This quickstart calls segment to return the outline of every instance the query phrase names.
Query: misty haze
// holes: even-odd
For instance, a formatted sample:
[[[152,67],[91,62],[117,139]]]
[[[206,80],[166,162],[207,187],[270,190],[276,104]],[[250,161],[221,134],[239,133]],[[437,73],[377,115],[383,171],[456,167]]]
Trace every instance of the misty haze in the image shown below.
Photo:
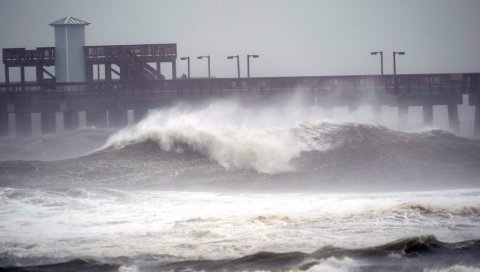
[[[480,271],[480,48],[480,2],[472,0],[340,1],[312,0],[198,0],[81,1],[67,0],[0,0],[0,41],[3,63],[0,67],[0,271],[443,271]]]

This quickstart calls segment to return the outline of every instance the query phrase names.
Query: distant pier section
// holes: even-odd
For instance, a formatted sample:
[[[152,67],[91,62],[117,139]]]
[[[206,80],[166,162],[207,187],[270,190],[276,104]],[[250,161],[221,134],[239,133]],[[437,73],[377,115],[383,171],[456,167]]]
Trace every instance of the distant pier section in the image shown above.
[[[371,106],[375,116],[380,119],[382,106],[398,107],[399,127],[406,126],[409,107],[423,106],[423,121],[426,126],[433,125],[433,107],[439,105],[446,106],[452,131],[459,131],[459,116],[458,107],[465,95],[469,97],[469,103],[475,107],[474,129],[476,136],[480,136],[480,73],[427,74],[335,76],[290,77],[178,79],[176,73],[177,46],[173,43],[163,44],[85,46],[85,28],[90,23],[71,17],[66,17],[50,24],[55,30],[55,47],[40,47],[30,50],[23,48],[6,48],[2,50],[5,69],[5,83],[0,83],[0,136],[31,135],[34,130],[40,133],[53,133],[60,130],[74,130],[81,126],[110,127],[120,128],[141,119],[152,109],[170,106],[180,101],[200,103],[210,99],[236,97],[243,105],[250,107],[275,104],[280,107],[287,103],[292,94],[299,94],[302,105],[322,107],[327,111],[335,107],[348,107],[352,112],[359,106]],[[34,68],[35,81],[27,80],[26,70]],[[12,82],[12,75],[17,71],[15,78],[20,79]],[[40,128],[35,129],[34,122],[40,123]]]

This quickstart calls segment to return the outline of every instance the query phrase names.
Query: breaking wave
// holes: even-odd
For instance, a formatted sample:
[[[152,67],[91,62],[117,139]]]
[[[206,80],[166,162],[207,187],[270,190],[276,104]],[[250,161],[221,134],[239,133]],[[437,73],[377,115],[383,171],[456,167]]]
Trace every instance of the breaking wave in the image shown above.
[[[119,149],[132,144],[139,144],[150,141],[157,142],[162,151],[179,153],[195,151],[208,157],[227,169],[253,169],[261,173],[278,173],[294,170],[290,164],[291,159],[300,156],[300,152],[307,148],[304,142],[299,141],[294,133],[287,128],[278,126],[253,126],[235,122],[233,116],[234,112],[226,113],[227,116],[217,116],[212,113],[213,109],[207,109],[197,112],[182,113],[156,112],[134,127],[121,131],[109,139],[104,148],[111,148]],[[172,118],[164,117],[174,114]]]
[[[431,235],[403,239],[375,247],[368,248],[352,249],[329,247],[322,248],[312,253],[296,252],[277,253],[269,252],[261,252],[234,259],[210,260],[206,259],[196,260],[166,261],[161,258],[156,261],[150,257],[148,261],[143,263],[134,262],[128,258],[116,258],[112,260],[99,261],[92,259],[81,258],[55,263],[27,266],[10,266],[8,258],[5,254],[0,254],[0,270],[11,271],[478,271],[480,264],[478,258],[480,251],[480,240],[465,241],[454,243],[447,243],[439,241]]]
[[[390,130],[384,127],[373,125],[349,123],[338,124],[326,122],[300,119],[296,120],[278,120],[259,115],[256,122],[247,122],[237,116],[238,110],[227,111],[221,116],[217,116],[219,109],[208,108],[191,112],[178,112],[174,110],[156,112],[135,126],[121,131],[109,138],[102,150],[118,150],[130,146],[154,142],[158,144],[160,151],[180,153],[189,152],[197,152],[207,157],[227,169],[251,169],[260,173],[273,174],[296,171],[302,163],[309,163],[301,159],[311,154],[323,154],[334,155],[331,160],[353,163],[379,161],[383,164],[404,162],[422,164],[469,164],[478,165],[480,161],[480,141],[461,138],[440,130],[436,130],[418,133],[406,133]],[[295,165],[295,159],[300,162]]]
[[[135,126],[126,128],[109,137],[104,146],[87,156],[61,161],[12,161],[0,162],[0,180],[3,186],[16,186],[22,183],[50,184],[61,181],[73,184],[91,182],[104,184],[153,185],[172,186],[206,183],[213,185],[227,182],[226,187],[247,185],[272,189],[271,184],[284,184],[275,188],[295,188],[316,186],[325,190],[336,187],[355,189],[367,188],[382,188],[381,184],[393,185],[400,189],[434,189],[439,187],[452,188],[478,187],[478,177],[480,173],[480,141],[459,137],[441,130],[406,133],[371,124],[345,123],[335,123],[322,119],[319,115],[266,109],[241,109],[230,103],[213,103],[206,108],[188,110],[177,107],[152,113]]]

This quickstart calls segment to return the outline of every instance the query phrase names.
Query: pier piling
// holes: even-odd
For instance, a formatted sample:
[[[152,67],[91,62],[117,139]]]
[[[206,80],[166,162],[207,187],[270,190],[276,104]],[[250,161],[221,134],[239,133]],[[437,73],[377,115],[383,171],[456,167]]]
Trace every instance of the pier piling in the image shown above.
[[[32,117],[30,112],[18,112],[16,113],[15,114],[15,119],[16,135],[19,136],[31,136],[32,134]]]
[[[382,120],[382,109],[380,104],[373,104],[372,106],[372,110],[374,117],[374,119],[375,123],[380,124]]]
[[[114,110],[109,110],[108,113],[109,118],[108,123],[108,128],[116,128],[116,129],[125,127],[127,125],[128,121],[127,110],[120,110],[116,109]]]
[[[400,129],[404,129],[407,128],[408,120],[408,106],[402,105],[398,107],[398,121],[399,127]]]
[[[56,113],[54,112],[42,112],[41,115],[41,124],[42,134],[48,134],[55,133],[56,131]]]
[[[97,128],[102,129],[107,127],[106,114],[106,112],[101,110],[96,111],[92,110],[90,111],[86,111],[86,123],[87,127],[93,127]]]
[[[348,108],[348,114],[350,115],[355,113],[355,111],[359,108],[355,105],[350,105]]]
[[[480,138],[480,106],[478,103],[475,107],[475,117],[474,124],[475,122],[474,129],[474,133],[475,137]]]
[[[9,122],[8,113],[0,113],[0,137],[5,136],[7,136],[9,131]]]
[[[457,133],[460,132],[459,119],[459,115],[458,108],[457,104],[448,104],[447,106],[448,112],[449,122],[451,130]]]
[[[424,104],[423,107],[423,118],[424,126],[430,127],[433,126],[433,105],[429,104]]]
[[[146,108],[136,108],[138,109],[134,109],[134,123],[137,123],[147,116],[148,112],[148,109]]]
[[[75,130],[79,128],[79,116],[78,112],[74,111],[65,111],[67,112],[63,112],[64,116],[64,129],[67,131],[71,131]]]

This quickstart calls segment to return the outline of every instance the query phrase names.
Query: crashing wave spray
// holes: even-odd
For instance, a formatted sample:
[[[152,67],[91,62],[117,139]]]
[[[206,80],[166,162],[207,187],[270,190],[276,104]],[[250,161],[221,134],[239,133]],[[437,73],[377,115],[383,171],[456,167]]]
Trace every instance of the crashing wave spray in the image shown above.
[[[317,160],[316,168],[328,158],[336,160],[338,164],[344,160],[349,166],[362,165],[370,158],[372,162],[381,157],[380,164],[389,162],[393,165],[404,162],[409,163],[416,161],[425,162],[434,158],[450,163],[456,159],[464,160],[467,154],[473,155],[471,162],[477,161],[477,157],[468,152],[473,146],[476,150],[476,142],[472,142],[441,131],[430,131],[418,133],[406,133],[390,130],[380,126],[351,123],[335,124],[330,120],[326,122],[319,109],[292,105],[279,109],[269,108],[255,109],[243,108],[232,101],[214,102],[203,108],[193,109],[179,106],[153,112],[137,125],[123,130],[110,137],[103,148],[120,149],[124,147],[149,141],[157,143],[162,151],[179,153],[192,152],[199,152],[227,169],[245,169],[267,174],[276,174],[295,170],[292,161],[308,151],[336,151]],[[458,151],[458,156],[453,156],[452,151]]]
[[[300,152],[312,148],[305,141],[298,141],[298,137],[290,128],[305,121],[305,117],[297,112],[285,118],[284,114],[279,115],[275,110],[269,109],[258,111],[239,107],[235,102],[217,102],[199,110],[186,110],[179,107],[156,111],[135,126],[123,130],[112,136],[103,147],[123,148],[127,145],[143,142],[150,140],[157,142],[163,151],[185,152],[184,146],[202,153],[226,168],[253,169],[262,173],[278,173],[294,170],[289,163],[293,158],[300,156]]]

